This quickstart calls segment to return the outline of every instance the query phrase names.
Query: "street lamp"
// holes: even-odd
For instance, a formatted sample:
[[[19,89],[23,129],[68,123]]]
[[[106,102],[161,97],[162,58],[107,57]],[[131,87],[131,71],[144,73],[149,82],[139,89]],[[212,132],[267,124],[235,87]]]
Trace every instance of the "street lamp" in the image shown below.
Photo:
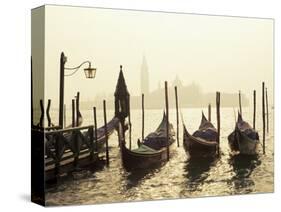
[[[82,62],[79,66],[71,68],[67,67],[65,67],[65,63],[67,62],[67,58],[64,54],[62,51],[60,59],[60,86],[59,113],[59,125],[62,129],[63,127],[63,116],[64,98],[64,77],[67,76],[73,76],[84,64],[88,64],[88,68],[84,68],[84,72],[87,79],[91,79],[95,78],[96,72],[96,68],[92,68],[91,66],[91,62],[90,61],[86,61]],[[73,70],[73,72],[65,74],[65,70]]]
[[[85,64],[88,64],[88,67],[83,69],[85,70],[84,71],[86,78],[91,79],[95,78],[96,70],[96,68],[92,68],[91,66],[91,62],[90,61],[86,61],[82,63],[78,66],[73,68],[69,68],[65,67],[65,70],[74,70],[73,72],[68,74],[64,74],[64,76],[71,76],[75,74],[80,68],[82,66]]]

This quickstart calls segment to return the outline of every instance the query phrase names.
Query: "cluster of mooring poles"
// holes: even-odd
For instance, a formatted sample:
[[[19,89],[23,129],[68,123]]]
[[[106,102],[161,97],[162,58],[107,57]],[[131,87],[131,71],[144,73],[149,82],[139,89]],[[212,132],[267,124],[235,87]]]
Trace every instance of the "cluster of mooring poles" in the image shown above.
[[[265,135],[269,133],[269,121],[268,96],[267,89],[264,82],[262,82],[262,144],[263,154],[265,154],[266,145],[265,142]],[[253,93],[253,129],[256,130],[256,90],[254,90]],[[241,116],[242,114],[242,104],[241,95],[241,91],[239,91],[239,109]]]
[[[167,159],[168,161],[170,157],[169,144],[169,113],[168,84],[166,80],[165,82],[165,102],[166,120],[166,124],[167,130],[166,128],[167,136],[166,135],[167,142],[166,140],[167,148]],[[179,111],[178,94],[178,90],[176,85],[174,88],[175,93],[175,97],[176,117],[176,135],[177,147],[179,147],[180,146],[179,141]],[[220,131],[220,92],[216,92],[216,105],[217,119],[218,139],[217,152],[219,155]],[[141,132],[142,136],[142,140],[144,140],[144,113],[145,115],[144,108],[144,96],[143,92],[141,97],[142,113],[142,127]],[[211,121],[211,104],[209,104],[208,107],[208,120]],[[131,148],[131,143],[130,146]]]
[[[83,118],[80,112],[80,92],[71,100],[71,124],[67,126],[66,113],[66,106],[64,102],[64,78],[67,76],[73,76],[84,64],[88,64],[88,67],[84,69],[84,71],[86,78],[95,78],[96,69],[91,67],[91,61],[83,61],[79,66],[71,68],[65,67],[67,59],[63,52],[61,53],[60,62],[60,78],[59,101],[59,118],[58,125],[55,125],[52,121],[50,113],[51,105],[51,99],[48,99],[46,113],[45,113],[44,104],[44,100],[40,99],[39,104],[41,113],[38,124],[34,124],[34,113],[33,74],[32,56],[31,59],[31,118],[32,142],[32,146],[39,146],[34,144],[34,142],[40,142],[44,136],[47,138],[46,142],[42,141],[45,144],[40,144],[42,149],[45,149],[45,156],[47,157],[45,161],[46,180],[50,178],[51,175],[58,176],[62,170],[62,172],[74,170],[81,166],[87,165],[98,161],[98,154],[100,151],[98,146],[100,140],[105,143],[106,164],[109,164],[108,132],[106,110],[106,100],[103,101],[103,108],[104,118],[103,135],[99,136],[97,126],[96,107],[93,108],[94,114],[94,125],[85,126],[81,126],[83,122]],[[44,122],[46,114],[47,126]]]
[[[106,100],[103,100],[103,110],[104,128],[104,134],[105,144],[106,162],[107,167],[109,164],[109,152],[108,135],[108,126],[106,110]],[[97,130],[98,132],[97,125],[97,118],[96,107],[93,107],[94,126],[94,133],[95,147],[95,151],[97,152],[99,151],[98,146],[98,137]]]
[[[263,131],[263,145],[262,143],[263,149],[263,154],[265,154],[265,134],[266,132],[269,133],[269,119],[268,104],[268,100],[267,89],[264,82],[262,82],[262,115]]]
[[[167,132],[166,139],[167,156],[167,160],[169,160],[170,156],[169,145],[169,107],[168,90],[168,84],[166,80],[165,83],[165,105],[166,123],[166,134]],[[177,127],[177,144],[179,148],[179,123],[178,106],[178,99],[177,92],[177,88],[175,85],[175,91],[176,105],[176,109]],[[144,140],[144,94],[143,92],[141,97],[142,113],[142,131],[141,129],[142,136],[142,140]]]
[[[67,60],[63,52],[60,59],[60,87],[59,110],[59,122],[57,126],[53,124],[50,115],[51,99],[48,99],[46,111],[47,123],[46,128],[44,122],[45,113],[43,99],[40,100],[40,106],[41,114],[39,122],[36,126],[34,123],[33,116],[33,84],[31,87],[31,126],[35,133],[44,133],[51,139],[49,143],[47,142],[45,146],[48,158],[46,164],[53,168],[48,168],[58,174],[63,161],[66,165],[71,158],[75,167],[89,155],[91,160],[95,159],[99,151],[99,140],[103,140],[105,145],[106,164],[109,165],[109,150],[108,137],[109,135],[106,108],[106,100],[103,100],[103,112],[104,126],[102,127],[103,135],[99,137],[97,126],[97,112],[96,107],[93,107],[94,124],[85,127],[81,127],[83,120],[80,110],[80,92],[71,100],[71,123],[68,127],[66,124],[66,106],[64,103],[64,76],[71,76],[77,72],[82,65],[89,64],[88,68],[84,69],[87,78],[94,78],[96,69],[91,68],[91,64],[88,60],[73,68],[65,68],[65,64]],[[120,73],[115,93],[115,115],[121,123],[124,142],[125,142],[125,118],[128,117],[129,143],[129,149],[133,148],[131,138],[132,129],[130,109],[130,96],[127,89],[122,71],[122,66],[120,66]],[[268,99],[267,89],[262,81],[262,142],[263,152],[265,155],[265,132],[269,133],[269,122]],[[170,156],[169,133],[170,132],[169,115],[169,105],[168,82],[165,81],[165,101],[166,141],[167,159],[169,162]],[[218,136],[217,141],[217,154],[220,155],[220,130],[221,126],[220,119],[220,114],[221,96],[220,92],[216,92],[216,107],[217,129]],[[179,147],[179,109],[178,90],[176,85],[174,88],[175,97],[176,119],[176,135],[177,147]],[[141,96],[141,110],[142,114],[141,135],[142,141],[144,141],[145,111],[145,104],[144,93]],[[256,89],[253,92],[253,129],[256,130]],[[242,116],[242,95],[239,89],[239,112]],[[208,104],[208,121],[211,122],[211,104]],[[32,68],[32,57],[31,60],[31,81],[33,77]],[[72,73],[65,74],[65,70],[72,70]],[[81,143],[86,145],[86,149],[81,147]],[[56,143],[53,147],[51,142]]]

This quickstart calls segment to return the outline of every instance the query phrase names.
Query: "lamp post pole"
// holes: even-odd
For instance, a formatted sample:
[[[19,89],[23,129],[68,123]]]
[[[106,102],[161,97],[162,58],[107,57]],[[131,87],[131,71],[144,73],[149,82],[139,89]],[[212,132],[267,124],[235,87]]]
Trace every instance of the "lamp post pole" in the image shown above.
[[[65,67],[65,63],[67,62],[67,58],[64,54],[62,51],[60,59],[60,85],[59,104],[59,125],[62,129],[64,125],[63,121],[64,122],[63,118],[64,116],[64,77],[67,76],[73,76],[80,68],[82,66],[85,64],[88,64],[88,67],[84,69],[85,74],[86,78],[90,79],[95,78],[96,70],[96,68],[92,68],[91,66],[91,62],[90,61],[86,61],[82,62],[79,66],[71,68],[67,67]],[[66,74],[65,74],[65,70],[71,70],[74,72]]]
[[[63,127],[63,115],[64,99],[64,71],[65,71],[64,67],[66,62],[66,58],[63,52],[61,53],[60,62],[60,86],[59,103],[59,125],[62,129]]]

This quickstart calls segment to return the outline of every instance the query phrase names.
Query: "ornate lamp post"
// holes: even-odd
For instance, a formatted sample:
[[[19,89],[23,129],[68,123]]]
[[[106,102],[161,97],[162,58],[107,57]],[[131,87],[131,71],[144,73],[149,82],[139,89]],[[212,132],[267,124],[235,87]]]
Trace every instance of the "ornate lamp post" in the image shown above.
[[[76,67],[71,68],[67,67],[65,67],[65,63],[67,62],[67,58],[62,51],[60,59],[60,87],[59,106],[59,125],[62,129],[63,127],[63,116],[64,98],[64,77],[67,76],[73,76],[84,64],[88,64],[88,67],[84,69],[84,71],[86,78],[91,79],[95,78],[96,72],[96,68],[92,68],[91,66],[91,62],[89,61],[85,61]],[[65,74],[65,70],[73,70],[73,72],[68,74]]]

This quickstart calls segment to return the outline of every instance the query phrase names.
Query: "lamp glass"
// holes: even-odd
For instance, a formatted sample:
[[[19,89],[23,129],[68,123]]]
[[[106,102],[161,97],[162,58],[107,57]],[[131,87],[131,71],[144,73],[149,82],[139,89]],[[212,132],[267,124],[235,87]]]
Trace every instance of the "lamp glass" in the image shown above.
[[[85,68],[84,70],[86,78],[90,79],[95,78],[96,72],[96,68]]]

